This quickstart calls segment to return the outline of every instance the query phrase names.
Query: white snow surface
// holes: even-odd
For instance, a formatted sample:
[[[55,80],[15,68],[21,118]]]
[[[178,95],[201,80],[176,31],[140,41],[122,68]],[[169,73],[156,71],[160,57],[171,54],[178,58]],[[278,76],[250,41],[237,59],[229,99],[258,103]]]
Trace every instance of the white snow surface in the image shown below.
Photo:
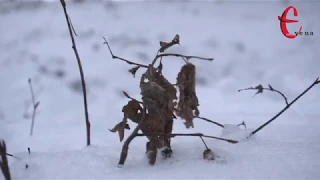
[[[79,89],[79,73],[64,15],[60,3],[55,2],[34,6],[10,6],[0,13],[0,137],[6,141],[9,152],[22,159],[18,160],[10,158],[10,168],[13,179],[193,179],[320,179],[320,138],[319,85],[312,89],[281,116],[250,139],[244,140],[246,135],[269,119],[286,105],[280,95],[268,92],[254,96],[255,91],[236,92],[239,89],[260,84],[266,85],[270,84],[287,95],[288,99],[292,100],[315,80],[320,74],[320,44],[319,1],[210,1],[188,2],[178,1],[126,2],[116,3],[108,1],[92,1],[81,3],[68,3],[68,11],[77,34],[76,41],[84,69],[89,97],[89,112],[91,124],[91,146],[86,147],[85,121],[82,95]],[[176,137],[172,140],[173,158],[165,159],[159,156],[155,166],[148,166],[145,154],[146,137],[135,138],[130,146],[128,158],[124,166],[119,169],[117,165],[122,145],[117,134],[108,131],[123,118],[122,107],[129,100],[120,93],[124,90],[134,97],[140,99],[139,78],[133,78],[127,70],[133,67],[121,61],[112,59],[107,47],[103,43],[103,35],[108,40],[115,54],[139,63],[149,64],[159,47],[159,41],[170,41],[176,33],[181,37],[181,45],[172,47],[168,52],[196,55],[216,58],[213,62],[198,60],[191,60],[197,67],[197,92],[200,103],[200,115],[227,125],[226,130],[198,119],[194,120],[195,128],[186,130],[181,119],[174,120],[174,132],[185,133],[199,132],[209,135],[240,140],[239,144],[230,144],[219,140],[205,139],[208,145],[218,157],[216,161],[206,161],[201,157],[205,148],[198,137]],[[301,25],[305,31],[313,31],[315,36],[301,36],[295,39],[287,39],[282,35],[277,17],[289,5],[295,5],[299,12],[299,23],[287,25],[291,33]],[[164,74],[173,84],[180,68],[184,63],[181,59],[172,57],[163,59]],[[40,104],[37,112],[33,136],[29,136],[32,108],[27,78],[32,78],[36,99]],[[248,129],[234,126],[244,120]],[[126,138],[136,126],[130,122],[131,130],[126,131]],[[139,69],[137,76],[144,72]],[[31,150],[31,155],[27,151],[28,146]]]

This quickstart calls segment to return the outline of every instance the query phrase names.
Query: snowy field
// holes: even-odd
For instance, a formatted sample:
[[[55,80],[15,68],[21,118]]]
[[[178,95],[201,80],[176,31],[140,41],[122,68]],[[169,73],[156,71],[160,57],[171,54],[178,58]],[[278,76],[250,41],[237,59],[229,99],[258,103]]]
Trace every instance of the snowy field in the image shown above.
[[[177,137],[172,140],[173,158],[164,160],[159,156],[155,166],[148,166],[145,154],[145,137],[136,138],[131,144],[127,161],[123,168],[117,167],[122,145],[117,135],[108,130],[121,120],[123,116],[121,109],[129,100],[120,93],[124,90],[134,97],[140,99],[139,78],[133,78],[128,71],[132,66],[111,58],[109,51],[103,43],[103,35],[108,40],[115,54],[139,63],[149,64],[159,47],[159,41],[170,41],[176,33],[181,37],[181,45],[171,48],[168,52],[196,55],[216,58],[213,62],[197,60],[192,61],[197,67],[197,92],[199,100],[201,116],[226,124],[238,124],[244,120],[247,124],[247,128],[226,134],[221,128],[198,119],[194,120],[195,128],[186,130],[182,120],[176,119],[174,125],[174,132],[186,133],[199,132],[209,135],[239,139],[268,120],[285,106],[283,99],[277,94],[266,92],[253,98],[255,91],[236,92],[239,89],[260,84],[266,85],[270,84],[292,100],[320,76],[320,24],[318,18],[320,14],[318,1],[260,1],[219,1],[184,2],[180,1],[146,2],[129,2],[113,3],[109,1],[96,1],[80,3],[68,3],[68,11],[77,34],[76,41],[86,77],[92,134],[90,147],[86,147],[85,123],[80,78],[63,11],[59,2],[40,4],[25,1],[22,5],[0,4],[0,137],[6,141],[9,152],[20,158],[20,160],[10,158],[10,168],[13,179],[271,179],[320,179],[320,114],[319,110],[320,96],[320,85],[314,87],[286,112],[251,139],[235,144],[229,144],[222,141],[207,139],[207,144],[220,157],[215,161],[204,161],[201,155],[205,148],[198,137]],[[282,35],[277,18],[289,4],[296,6],[299,12],[299,23],[288,25],[289,31],[294,32],[301,24],[304,31],[313,31],[315,36],[301,36],[295,39],[287,39]],[[175,83],[176,76],[184,62],[178,58],[165,58],[163,62],[164,66],[164,74],[171,82]],[[31,77],[36,98],[40,103],[37,113],[33,136],[29,135],[32,111],[31,97],[27,79]],[[129,135],[135,125],[131,123],[131,129],[125,133]],[[26,151],[29,146],[31,150],[31,155]],[[144,71],[138,71],[138,76]]]

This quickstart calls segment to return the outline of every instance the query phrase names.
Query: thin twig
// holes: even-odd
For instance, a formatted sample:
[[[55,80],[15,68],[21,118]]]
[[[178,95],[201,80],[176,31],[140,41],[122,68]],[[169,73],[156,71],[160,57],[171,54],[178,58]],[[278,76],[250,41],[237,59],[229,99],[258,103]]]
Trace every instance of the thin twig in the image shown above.
[[[32,119],[30,131],[30,136],[34,135],[33,134],[34,124],[36,115],[36,111],[40,103],[39,101],[37,102],[35,101],[35,97],[33,89],[31,77],[30,79],[29,77],[28,81],[31,95],[32,99],[33,108]]]
[[[103,37],[104,41],[103,45],[104,44],[106,44],[113,59],[117,59],[125,62],[131,65],[136,65],[141,67],[148,68],[148,66],[146,65],[141,64],[133,62],[123,58],[119,57],[115,55],[114,55],[108,42],[105,37]]]
[[[224,125],[221,124],[217,122],[211,120],[203,117],[195,116],[195,118],[198,118],[207,122],[208,122],[212,123],[220,127],[224,128]]]
[[[202,136],[199,136],[207,150],[209,149]]]
[[[75,36],[78,36],[75,30],[70,17],[68,14],[68,19],[70,23],[72,30]]]
[[[270,123],[276,119],[289,108],[300,98],[311,89],[317,84],[319,83],[319,78],[317,78],[310,86],[299,95],[285,107],[282,110],[269,120],[256,129],[247,136],[247,139],[251,137],[251,136],[255,134],[266,126]]]
[[[144,122],[146,118],[146,109],[144,106],[143,108],[141,121],[139,123],[128,138],[126,140],[123,145],[120,157],[118,164],[118,167],[120,167],[124,165],[126,158],[128,153],[129,145],[134,138],[136,137],[141,126]]]
[[[20,158],[9,153],[6,153],[6,155],[16,159],[20,159]]]
[[[239,142],[235,140],[222,138],[213,136],[205,135],[201,133],[174,133],[170,134],[160,133],[141,134],[140,133],[135,136],[169,136],[173,138],[177,136],[191,136],[202,137],[214,139],[225,141],[233,144],[237,143]]]
[[[258,92],[256,94],[262,93],[263,90],[265,90],[278,93],[279,94],[282,96],[287,106],[289,104],[287,98],[283,93],[278,90],[274,89],[271,85],[267,85],[270,87],[266,88],[261,85],[259,85],[255,87],[251,87],[243,89],[239,89],[238,92],[244,91],[247,90],[258,90]]]
[[[60,0],[61,4],[63,8],[69,31],[72,43],[72,48],[74,51],[77,61],[80,74],[81,78],[83,95],[84,103],[85,118],[86,126],[87,145],[88,147],[90,144],[90,124],[89,117],[87,100],[86,85],[84,77],[84,74],[81,62],[80,57],[78,53],[75,41],[73,34],[70,18],[67,12],[65,0]]]
[[[5,179],[7,180],[11,180],[10,168],[9,168],[7,156],[6,149],[6,144],[4,140],[1,140],[0,143],[0,168]]]
[[[215,59],[213,58],[207,58],[196,56],[190,56],[174,53],[161,53],[163,54],[158,54],[154,59],[151,64],[153,66],[157,60],[159,58],[169,56],[181,57],[186,59],[187,60],[194,58],[195,59],[205,60],[209,61],[213,61]]]

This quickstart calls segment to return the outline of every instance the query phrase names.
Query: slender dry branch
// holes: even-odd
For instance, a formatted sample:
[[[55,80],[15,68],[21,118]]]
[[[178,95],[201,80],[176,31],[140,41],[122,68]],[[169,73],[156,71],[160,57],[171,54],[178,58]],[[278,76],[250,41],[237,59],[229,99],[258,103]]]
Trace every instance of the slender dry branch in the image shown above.
[[[257,93],[255,95],[260,93],[261,95],[264,90],[265,90],[278,93],[279,94],[282,96],[287,106],[289,104],[286,96],[281,92],[275,89],[274,89],[269,83],[268,88],[263,87],[261,84],[255,87],[251,87],[243,89],[239,89],[238,92],[244,91],[247,90],[257,90]]]
[[[81,78],[83,95],[84,103],[85,119],[86,127],[87,145],[88,147],[90,144],[90,125],[88,109],[87,96],[85,79],[84,78],[84,74],[81,62],[80,57],[78,53],[75,41],[73,34],[75,34],[72,32],[75,32],[73,27],[71,24],[71,19],[68,14],[67,12],[65,0],[60,0],[62,6],[64,11],[65,16],[69,31],[72,43],[72,48],[74,51],[77,61],[80,74]]]
[[[6,153],[6,155],[16,159],[20,159],[20,158],[9,153]]]
[[[215,139],[225,141],[229,143],[235,144],[239,142],[235,140],[222,138],[213,136],[205,135],[201,133],[174,133],[170,134],[160,133],[142,134],[140,133],[135,136],[168,136],[173,138],[177,136],[190,136],[201,137]]]
[[[140,122],[139,123],[133,131],[131,135],[126,139],[123,145],[120,157],[118,164],[118,167],[122,167],[124,164],[126,160],[127,155],[128,153],[129,145],[133,139],[137,136],[139,130],[142,124],[144,123],[146,115],[146,109],[147,108],[143,107],[142,117]]]
[[[5,179],[6,180],[11,180],[11,176],[9,167],[8,162],[6,150],[6,144],[4,140],[1,140],[0,143],[0,167],[3,175]]]
[[[158,59],[162,57],[171,56],[180,57],[185,59],[188,60],[193,59],[191,58],[203,60],[212,61],[215,59],[213,58],[208,58],[196,56],[190,56],[174,53],[163,53],[161,54],[157,54],[153,61],[152,61],[151,65],[153,66],[157,60]]]
[[[250,138],[250,137],[258,132],[270,123],[276,119],[283,113],[288,109],[299,99],[311,89],[317,84],[319,83],[319,78],[317,78],[310,86],[299,95],[285,107],[273,117],[269,120],[253,131],[247,136],[247,139]]]
[[[203,117],[195,116],[195,118],[198,118],[205,121],[216,125],[220,127],[224,128],[224,125],[221,124],[217,122],[211,120]]]
[[[105,37],[103,37],[104,41],[103,45],[104,44],[106,44],[113,59],[117,59],[125,62],[131,65],[136,65],[140,67],[148,68],[148,66],[146,65],[141,64],[133,62],[123,58],[119,57],[115,55],[114,55],[108,42]]]
[[[34,124],[36,115],[36,111],[40,103],[39,101],[37,102],[35,101],[35,97],[33,89],[31,77],[30,79],[29,77],[28,81],[30,89],[31,96],[32,98],[33,108],[32,119],[30,131],[30,136],[34,135],[33,134]]]

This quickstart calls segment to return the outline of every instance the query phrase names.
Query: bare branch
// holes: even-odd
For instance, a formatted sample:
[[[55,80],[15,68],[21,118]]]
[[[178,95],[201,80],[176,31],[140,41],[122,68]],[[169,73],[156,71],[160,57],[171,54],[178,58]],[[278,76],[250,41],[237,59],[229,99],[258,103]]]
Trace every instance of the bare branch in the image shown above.
[[[148,68],[148,66],[146,65],[141,64],[133,62],[123,58],[119,57],[115,55],[114,55],[108,42],[105,37],[103,37],[104,41],[103,45],[104,44],[106,44],[113,59],[117,59],[125,62],[131,65],[136,65],[140,67]]]
[[[9,153],[6,153],[6,155],[16,159],[20,159],[20,158]]]
[[[258,132],[270,123],[276,119],[283,113],[288,109],[299,99],[311,89],[317,84],[319,83],[319,78],[317,78],[310,86],[299,95],[285,107],[282,110],[269,120],[256,129],[247,136],[247,140],[249,138]]]
[[[40,103],[39,101],[37,102],[35,101],[35,97],[33,89],[31,77],[30,79],[29,77],[28,81],[30,89],[31,96],[32,98],[33,108],[32,119],[30,131],[30,136],[34,135],[33,134],[34,124],[36,115],[36,111]]]
[[[235,144],[239,142],[238,141],[229,139],[221,138],[213,136],[205,135],[201,133],[174,133],[170,134],[160,133],[152,133],[150,134],[138,134],[135,136],[169,136],[173,138],[173,137],[180,136],[190,136],[201,137],[215,139],[225,141],[229,143]]]
[[[75,32],[73,27],[71,24],[71,20],[67,12],[65,0],[60,0],[62,6],[64,11],[65,16],[69,31],[70,36],[72,43],[72,48],[74,51],[77,61],[80,74],[81,78],[83,95],[84,103],[85,118],[86,126],[87,144],[88,147],[90,144],[90,125],[88,109],[87,96],[85,79],[84,78],[84,74],[81,62],[80,57],[78,53],[75,41],[73,34],[75,34],[72,32]]]
[[[161,54],[158,54],[154,59],[151,64],[153,66],[157,60],[158,59],[162,57],[171,56],[180,57],[186,59],[186,61],[187,61],[194,58],[195,59],[205,60],[209,61],[213,61],[215,59],[213,58],[208,58],[196,56],[190,56],[174,53],[165,53]]]
[[[286,104],[287,105],[288,105],[288,101],[286,96],[281,92],[275,89],[274,89],[269,83],[268,88],[263,87],[261,84],[255,87],[251,87],[243,89],[239,89],[238,92],[249,90],[257,90],[257,93],[254,95],[258,94],[262,94],[263,92],[263,90],[265,90],[278,93],[279,94],[282,96]]]

